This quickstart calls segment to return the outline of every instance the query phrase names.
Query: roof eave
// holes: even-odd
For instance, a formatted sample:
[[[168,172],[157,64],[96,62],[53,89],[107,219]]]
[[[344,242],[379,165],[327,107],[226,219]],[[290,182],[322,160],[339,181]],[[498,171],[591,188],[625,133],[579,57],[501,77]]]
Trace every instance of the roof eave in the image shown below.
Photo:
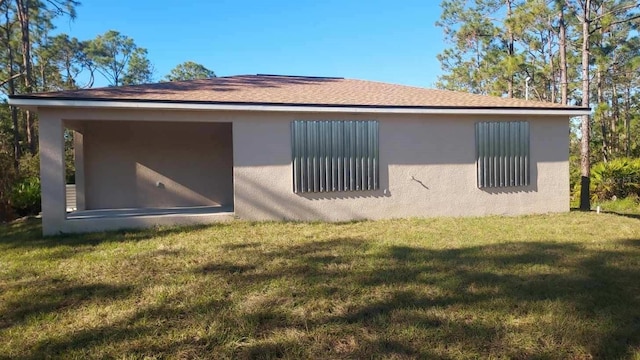
[[[484,114],[521,115],[554,115],[577,116],[590,114],[590,108],[566,107],[506,107],[436,106],[406,106],[319,104],[289,104],[267,103],[237,103],[166,101],[117,99],[80,99],[58,98],[41,98],[26,96],[11,96],[8,104],[34,110],[39,107],[78,108],[173,110],[222,111],[256,111],[279,112],[320,112],[337,113],[341,112],[356,113],[422,114],[458,114],[479,115]]]

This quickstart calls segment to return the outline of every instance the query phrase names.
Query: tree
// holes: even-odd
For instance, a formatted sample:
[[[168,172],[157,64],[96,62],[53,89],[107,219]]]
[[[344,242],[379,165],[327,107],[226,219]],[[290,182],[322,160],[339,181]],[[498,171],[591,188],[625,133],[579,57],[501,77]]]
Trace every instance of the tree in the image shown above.
[[[30,28],[29,21],[30,17],[29,0],[16,0],[16,12],[19,24],[21,35],[22,67],[24,74],[22,77],[24,81],[24,93],[33,93],[32,84],[32,62],[31,55]],[[28,110],[25,111],[26,127],[26,135],[30,150],[32,154],[36,154],[36,146],[34,138],[34,133],[33,114]]]
[[[624,0],[619,1],[597,0],[575,0],[572,4],[571,0],[566,0],[568,6],[576,16],[581,28],[581,48],[582,62],[581,66],[582,92],[582,106],[588,107],[590,103],[590,70],[592,55],[592,47],[599,45],[601,52],[608,52],[604,47],[603,39],[605,35],[605,29],[610,29],[614,25],[628,23],[638,19],[640,16],[629,11],[640,7],[640,2]],[[590,210],[590,192],[589,188],[590,182],[591,146],[591,123],[589,115],[584,115],[581,120],[581,173],[580,210]],[[597,81],[596,98],[598,105],[597,113],[602,117],[603,113],[602,107],[619,106],[615,86],[607,105],[603,106],[605,101],[603,90],[604,85],[603,74],[603,60],[601,56],[597,61],[596,69]],[[607,160],[609,149],[607,142],[607,131],[614,128],[608,129],[604,119],[601,119],[602,128],[603,160]],[[609,124],[615,124],[615,120]],[[616,80],[612,79],[614,85]]]
[[[83,50],[83,44],[76,38],[71,38],[66,34],[60,34],[54,37],[49,38],[39,52],[39,62],[47,61],[53,68],[47,73],[52,77],[56,77],[59,83],[51,84],[43,90],[51,90],[74,89],[78,88],[77,79],[81,72],[86,69],[87,65]],[[44,72],[41,76],[45,76]]]
[[[441,4],[442,14],[436,25],[443,28],[446,43],[451,44],[452,48],[445,49],[438,57],[445,74],[439,78],[437,86],[451,90],[460,90],[482,94],[489,94],[493,93],[491,85],[497,83],[491,79],[491,73],[488,68],[489,64],[485,61],[490,55],[497,28],[490,20],[489,15],[481,6],[467,6],[466,0],[443,0]]]
[[[525,77],[530,77],[530,89],[538,100],[593,107],[595,111],[594,116],[582,116],[579,127],[573,128],[575,138],[581,141],[571,141],[571,154],[580,154],[579,171],[571,171],[581,176],[575,178],[575,189],[579,191],[582,209],[590,209],[589,183],[591,163],[636,154],[640,136],[640,117],[638,102],[640,95],[640,81],[637,75],[640,71],[640,0],[443,0],[441,17],[437,25],[443,28],[445,41],[450,46],[437,56],[444,71],[437,84],[441,88],[510,97],[524,97],[521,90]],[[595,131],[594,120],[601,131]]]
[[[118,32],[113,30],[109,30],[105,34],[97,36],[96,38],[88,43],[86,51],[88,56],[95,65],[96,70],[106,78],[112,86],[116,86],[123,85],[126,78],[127,84],[131,84],[149,80],[153,71],[150,62],[146,57],[147,51],[137,46],[133,39]]]
[[[137,48],[130,57],[127,69],[122,81],[122,85],[131,85],[149,83],[153,81],[153,68],[147,57],[147,50],[143,48]]]
[[[15,20],[11,17],[12,10],[8,2],[2,3],[5,20],[2,29],[4,33],[2,37],[5,58],[3,60],[5,66],[3,66],[3,78],[7,79],[3,81],[2,85],[7,85],[7,90],[3,92],[8,95],[12,95],[16,94],[16,79],[24,74],[21,72],[16,73],[15,68],[15,54],[13,46],[13,39]],[[9,109],[12,127],[11,127],[13,151],[13,160],[14,170],[17,170],[22,151],[20,145],[20,130],[18,116],[18,109],[12,105]]]
[[[454,90],[461,90],[480,94],[516,96],[516,82],[522,82],[526,77],[521,70],[524,65],[524,51],[517,44],[521,37],[518,17],[522,17],[523,11],[515,0],[478,0],[471,2],[464,0],[442,0],[442,14],[436,25],[443,28],[445,42],[452,45],[437,56],[445,73],[440,77],[438,83],[439,87]],[[495,17],[503,13],[504,17]]]
[[[603,161],[607,161],[626,152],[623,147],[621,140],[629,137],[629,133],[623,131],[629,127],[630,97],[626,97],[627,89],[630,96],[633,90],[629,88],[628,71],[638,70],[636,59],[640,56],[640,52],[637,46],[638,38],[630,35],[636,25],[622,9],[633,4],[627,1],[604,0],[599,2],[591,31],[592,43],[592,55],[594,60],[596,93],[595,122],[599,124],[600,132],[598,140],[601,150]]]
[[[591,0],[579,0],[580,10],[575,12],[582,27],[582,45],[581,49],[582,57],[582,107],[589,107],[590,85],[589,73],[590,49],[590,38],[591,8]],[[590,195],[589,191],[590,179],[590,140],[591,132],[589,115],[583,115],[581,122],[581,180],[580,203],[580,209],[584,211],[590,210]]]
[[[0,0],[0,101],[0,164],[0,219],[5,219],[9,208],[8,191],[12,186],[30,176],[35,176],[33,172],[27,173],[22,166],[26,159],[35,158],[38,150],[37,135],[37,118],[31,112],[7,105],[4,99],[6,95],[26,94],[37,91],[47,90],[59,87],[61,75],[46,49],[49,43],[49,36],[54,27],[54,18],[61,16],[75,17],[75,7],[79,3],[74,0]]]
[[[168,81],[178,81],[200,79],[205,79],[212,78],[216,77],[215,72],[211,70],[200,64],[196,63],[192,61],[187,61],[181,64],[180,64],[173,68],[169,74],[164,77]]]
[[[559,50],[560,81],[561,87],[561,104],[566,105],[568,104],[568,76],[567,53],[567,47],[566,43],[567,39],[567,28],[564,16],[565,12],[564,0],[554,0],[558,15],[558,28]]]
[[[34,68],[43,69],[47,67],[46,62],[38,62],[38,67],[33,67],[41,46],[46,41],[47,34],[53,29],[52,20],[58,16],[68,16],[73,19],[75,15],[75,6],[79,3],[74,0],[5,0],[0,3],[1,22],[0,41],[3,45],[0,49],[0,92],[7,95],[23,94],[44,89],[38,85],[46,82],[43,76],[39,78],[34,72]],[[37,153],[37,138],[35,132],[37,128],[35,115],[27,110],[20,111],[14,107],[10,107],[10,115],[13,126],[13,131],[14,156],[17,163],[22,153],[27,150],[33,154]]]
[[[43,19],[45,23],[51,20],[52,17],[63,14],[69,15],[71,18],[75,18],[75,6],[79,3],[74,0],[49,0],[45,3],[29,0],[15,0],[15,13],[18,20],[20,31],[20,37],[22,60],[22,69],[25,74],[21,77],[24,81],[24,93],[29,93],[33,92],[34,81],[31,51],[33,43],[31,38],[31,34],[33,30],[30,22],[32,18]],[[33,114],[28,110],[24,111],[25,116],[26,138],[30,152],[35,156],[37,149],[35,130],[35,119]]]

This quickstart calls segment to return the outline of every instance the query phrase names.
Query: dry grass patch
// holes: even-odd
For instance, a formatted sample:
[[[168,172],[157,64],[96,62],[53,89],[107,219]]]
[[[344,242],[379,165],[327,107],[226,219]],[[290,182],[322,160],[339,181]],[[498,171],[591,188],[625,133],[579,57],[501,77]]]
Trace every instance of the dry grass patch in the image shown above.
[[[571,213],[543,216],[378,221],[337,224],[311,223],[260,223],[238,222],[207,227],[174,228],[41,238],[38,221],[18,222],[0,226],[0,358],[64,357],[69,358],[343,358],[639,358],[640,354],[640,219],[604,214]]]

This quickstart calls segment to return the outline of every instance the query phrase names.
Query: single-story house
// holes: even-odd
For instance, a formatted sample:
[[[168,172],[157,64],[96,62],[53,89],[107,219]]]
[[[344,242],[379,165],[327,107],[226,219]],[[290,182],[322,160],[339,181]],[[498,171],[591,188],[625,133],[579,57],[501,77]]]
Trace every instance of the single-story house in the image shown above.
[[[80,232],[161,225],[208,223],[238,218],[252,220],[308,220],[339,221],[412,217],[508,215],[569,211],[569,117],[590,113],[588,108],[332,77],[249,75],[187,81],[10,96],[10,104],[39,112],[43,230],[45,234]],[[65,129],[74,132],[76,195],[75,211],[67,211],[65,200]]]

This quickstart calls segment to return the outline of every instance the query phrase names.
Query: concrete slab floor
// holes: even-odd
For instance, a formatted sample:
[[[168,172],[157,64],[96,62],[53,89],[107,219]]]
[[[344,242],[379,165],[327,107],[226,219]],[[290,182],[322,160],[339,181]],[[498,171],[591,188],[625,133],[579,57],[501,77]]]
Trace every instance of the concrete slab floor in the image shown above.
[[[176,215],[190,216],[209,215],[233,215],[233,206],[197,206],[195,207],[181,207],[159,208],[136,208],[114,209],[107,209],[85,210],[68,212],[66,217],[68,220],[91,219],[118,218],[143,217],[151,216]]]

